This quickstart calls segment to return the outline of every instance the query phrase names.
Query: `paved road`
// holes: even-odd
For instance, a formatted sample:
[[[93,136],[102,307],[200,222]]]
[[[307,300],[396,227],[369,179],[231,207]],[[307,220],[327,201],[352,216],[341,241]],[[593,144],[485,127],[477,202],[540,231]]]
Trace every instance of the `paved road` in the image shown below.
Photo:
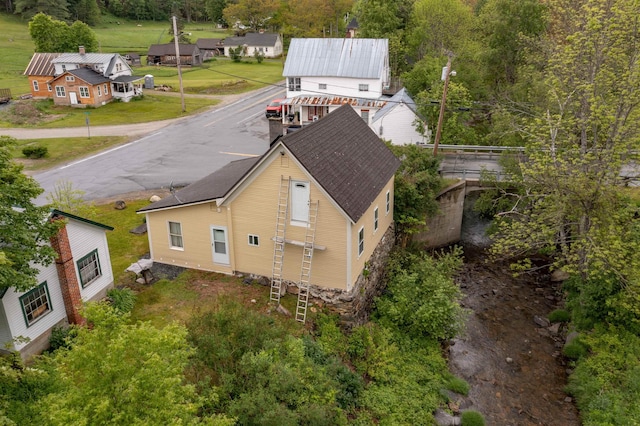
[[[209,174],[233,160],[263,154],[268,149],[268,122],[264,116],[264,109],[269,100],[283,95],[283,89],[275,86],[245,95],[236,101],[201,114],[169,122],[149,123],[125,129],[126,134],[145,135],[136,140],[89,157],[34,175],[45,191],[36,201],[37,205],[46,203],[46,194],[53,190],[59,181],[70,181],[75,189],[84,190],[86,200],[111,197],[124,193],[162,188],[166,188],[173,182],[174,186],[184,186]],[[113,133],[118,126],[105,126],[101,131]],[[81,129],[67,129],[65,135],[72,134]]]

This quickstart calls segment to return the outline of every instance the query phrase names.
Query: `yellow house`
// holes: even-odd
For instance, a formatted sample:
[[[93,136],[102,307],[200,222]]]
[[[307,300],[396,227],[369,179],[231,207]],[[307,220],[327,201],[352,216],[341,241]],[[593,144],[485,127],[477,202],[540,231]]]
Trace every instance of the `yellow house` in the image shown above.
[[[272,280],[272,299],[279,299],[282,283],[299,286],[302,292],[306,284],[318,289],[334,289],[340,292],[351,292],[358,278],[369,265],[368,261],[385,234],[390,238],[393,214],[394,174],[400,162],[353,109],[345,105],[318,121],[298,131],[276,139],[264,155],[232,162],[210,175],[138,211],[145,214],[152,261],[184,267],[231,274],[240,273],[267,277]]]

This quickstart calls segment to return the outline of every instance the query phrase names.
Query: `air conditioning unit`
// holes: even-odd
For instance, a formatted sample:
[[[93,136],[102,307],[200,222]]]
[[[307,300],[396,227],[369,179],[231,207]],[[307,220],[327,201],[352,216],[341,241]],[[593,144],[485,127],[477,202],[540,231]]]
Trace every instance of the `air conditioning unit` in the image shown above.
[[[312,121],[318,121],[319,117],[316,115],[315,114],[312,118]]]

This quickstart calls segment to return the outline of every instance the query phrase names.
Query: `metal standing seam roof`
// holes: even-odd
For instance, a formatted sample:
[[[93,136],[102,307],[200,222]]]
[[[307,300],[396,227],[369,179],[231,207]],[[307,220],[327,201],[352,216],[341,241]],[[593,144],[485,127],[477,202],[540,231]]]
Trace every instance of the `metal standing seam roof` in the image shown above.
[[[60,63],[87,64],[107,64],[112,61],[115,56],[119,54],[115,53],[87,53],[83,54],[77,53],[63,53],[57,58],[52,61],[53,64]]]
[[[284,77],[322,76],[331,77],[366,78],[376,79],[385,77],[385,67],[388,61],[388,39],[332,38],[293,38],[290,44],[283,72]]]
[[[346,104],[335,111],[299,131],[283,137],[280,141],[302,165],[331,198],[338,204],[354,223],[363,215],[394,174],[400,163],[395,156],[351,107]],[[259,164],[260,160],[279,147],[280,143],[274,143],[262,157],[235,161],[202,179],[180,190],[166,198],[142,208],[137,212],[143,212],[204,202],[226,197],[235,186]]]
[[[53,59],[57,58],[63,54],[61,53],[34,53],[24,73],[22,74],[29,76],[55,76],[55,68],[52,62]]]
[[[372,121],[375,122],[383,117],[399,104],[404,104],[418,117],[422,118],[418,113],[416,104],[413,100],[409,95],[405,88],[403,88],[388,100],[388,101],[374,116]]]

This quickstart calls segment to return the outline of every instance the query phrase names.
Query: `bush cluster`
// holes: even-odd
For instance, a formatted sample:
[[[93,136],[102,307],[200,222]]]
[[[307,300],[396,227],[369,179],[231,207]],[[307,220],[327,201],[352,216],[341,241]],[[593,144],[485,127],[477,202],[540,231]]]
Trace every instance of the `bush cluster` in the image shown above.
[[[39,159],[45,157],[48,153],[48,148],[43,146],[37,145],[30,145],[23,148],[22,152],[25,157],[31,159]]]

